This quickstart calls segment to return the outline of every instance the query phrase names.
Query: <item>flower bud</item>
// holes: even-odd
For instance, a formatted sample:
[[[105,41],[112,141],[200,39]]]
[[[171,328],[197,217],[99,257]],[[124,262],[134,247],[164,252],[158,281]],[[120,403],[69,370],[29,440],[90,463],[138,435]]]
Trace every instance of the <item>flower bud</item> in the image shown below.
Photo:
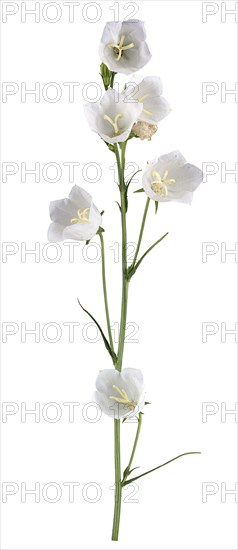
[[[105,89],[107,90],[110,85],[111,80],[111,76],[112,74],[110,70],[108,68],[104,63],[101,63],[100,68],[100,74],[102,78],[104,85]]]
[[[142,121],[138,121],[133,125],[132,130],[133,133],[142,140],[147,139],[147,140],[151,140],[152,136],[157,132],[158,127],[154,124],[150,124],[146,122]]]

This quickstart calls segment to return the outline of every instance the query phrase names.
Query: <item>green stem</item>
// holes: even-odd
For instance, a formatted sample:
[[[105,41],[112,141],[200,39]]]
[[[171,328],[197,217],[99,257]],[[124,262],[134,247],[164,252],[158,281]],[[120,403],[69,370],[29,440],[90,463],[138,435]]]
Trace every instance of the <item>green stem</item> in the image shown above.
[[[125,158],[126,142],[121,144],[121,160],[117,144],[115,144],[115,151],[117,162],[118,169],[119,183],[121,202],[121,215],[122,237],[122,289],[121,312],[119,339],[118,351],[117,358],[116,368],[120,373],[122,366],[122,362],[124,349],[125,339],[126,323],[127,315],[128,293],[127,265],[127,237],[126,214],[126,187],[124,179],[125,162]]]
[[[133,261],[131,265],[131,269],[135,266],[139,252],[142,240],[145,224],[148,210],[150,201],[150,200],[149,196],[147,199],[145,208],[142,220],[139,236],[138,242],[135,254]]]
[[[120,448],[120,420],[116,419],[114,421],[114,453],[115,475],[115,498],[114,513],[112,535],[112,541],[118,541],[120,521],[121,507],[122,486],[121,483],[121,471]]]
[[[138,424],[135,439],[131,455],[128,465],[125,470],[124,473],[122,483],[122,487],[127,478],[130,474],[130,472],[134,457],[138,442],[142,424],[142,418],[143,416],[141,412],[139,414],[138,420]]]
[[[102,265],[102,273],[103,289],[104,297],[105,309],[107,325],[109,340],[112,351],[114,351],[114,348],[112,334],[110,322],[109,310],[107,294],[106,278],[105,263],[105,256],[104,241],[103,234],[101,231],[99,234],[101,245]]]
[[[127,269],[127,239],[126,216],[126,188],[124,179],[125,161],[125,155],[126,143],[121,143],[121,159],[117,143],[114,147],[117,162],[121,203],[120,207],[121,211],[122,239],[122,290],[121,313],[120,328],[118,350],[117,361],[115,367],[120,373],[122,366],[122,362],[124,347],[126,326],[127,308],[128,292]],[[122,491],[120,455],[120,420],[116,419],[114,421],[114,448],[115,480],[115,497],[114,514],[112,536],[112,540],[116,541],[118,540],[120,520]]]

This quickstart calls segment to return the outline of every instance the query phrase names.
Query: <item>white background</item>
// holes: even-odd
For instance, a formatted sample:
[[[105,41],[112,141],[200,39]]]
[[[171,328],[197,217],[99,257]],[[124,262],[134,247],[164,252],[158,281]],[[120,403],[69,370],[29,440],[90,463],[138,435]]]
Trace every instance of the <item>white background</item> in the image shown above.
[[[64,162],[79,162],[74,181],[92,193],[96,205],[105,211],[104,220],[111,321],[113,325],[119,322],[120,292],[120,265],[111,247],[120,240],[120,223],[113,169],[114,158],[97,135],[91,133],[83,115],[84,87],[90,81],[100,85],[98,46],[105,22],[113,18],[117,3],[103,1],[86,8],[83,1],[75,10],[75,21],[69,24],[68,9],[61,1],[62,17],[57,23],[48,23],[41,14],[46,1],[40,2],[40,23],[29,15],[25,24],[20,21],[21,2],[14,2],[20,8],[2,27],[5,56],[2,73],[3,82],[26,82],[27,88],[54,82],[62,87],[62,98],[54,103],[45,100],[41,92],[39,104],[30,95],[22,104],[20,92],[8,97],[3,106],[4,140],[2,162],[27,163],[28,169],[39,161],[41,169],[50,161],[62,166],[62,178],[55,183],[45,181],[42,175],[38,184],[30,174],[23,184],[20,171],[2,184],[2,241],[32,248],[39,242],[40,262],[29,254],[23,263],[19,250],[3,264],[3,322],[17,323],[20,329],[2,345],[3,358],[2,379],[4,402],[26,403],[30,409],[39,401],[41,411],[48,402],[57,402],[62,409],[62,418],[53,424],[41,414],[38,424],[30,414],[22,424],[20,413],[10,416],[2,426],[4,453],[2,460],[2,482],[26,483],[28,488],[53,482],[62,487],[62,498],[56,503],[48,503],[41,494],[40,503],[35,503],[33,495],[28,495],[25,503],[21,502],[20,490],[3,505],[2,548],[8,550],[65,549],[236,549],[236,507],[234,493],[221,502],[221,483],[234,490],[236,479],[236,427],[234,415],[229,415],[221,422],[221,402],[233,410],[236,399],[236,350],[234,334],[221,343],[221,323],[232,329],[235,323],[235,258],[231,255],[221,262],[220,242],[233,249],[236,241],[236,187],[234,175],[229,175],[221,182],[221,162],[233,169],[236,156],[236,138],[234,120],[236,107],[234,95],[227,95],[226,101],[221,101],[221,81],[231,90],[235,84],[236,23],[233,14],[221,22],[221,3],[212,2],[215,14],[202,21],[203,2],[198,1],[137,1],[138,11],[134,16],[145,21],[152,59],[141,73],[162,76],[165,95],[172,107],[172,114],[160,123],[158,132],[149,144],[136,139],[128,144],[127,159],[144,169],[147,161],[178,148],[189,161],[201,167],[205,163],[216,163],[217,172],[199,187],[191,207],[179,204],[162,204],[156,217],[151,204],[143,244],[143,251],[166,231],[170,234],[150,255],[131,282],[128,321],[139,327],[133,341],[125,345],[124,365],[143,369],[150,406],[146,407],[141,436],[134,464],[142,472],[186,451],[202,451],[202,455],[185,457],[139,481],[136,502],[123,502],[119,544],[110,542],[113,500],[113,422],[105,416],[95,423],[86,421],[82,415],[83,407],[90,402],[98,370],[112,366],[102,341],[92,342],[96,332],[91,329],[85,339],[85,325],[90,321],[79,308],[76,297],[105,325],[102,294],[100,261],[86,261],[83,243],[76,249],[74,262],[69,263],[67,247],[61,245],[62,257],[53,264],[43,255],[49,221],[48,208],[49,201],[67,196],[71,186]],[[145,200],[145,195],[131,193],[128,220],[129,242],[136,242]],[[129,423],[122,426],[122,463],[126,467],[136,425]],[[62,338],[54,344],[43,339],[44,326],[50,321],[62,327]],[[101,166],[102,178],[90,183],[83,178],[83,167],[91,161]],[[94,503],[84,499],[85,487],[91,481],[101,486],[102,498]],[[22,322],[32,329],[38,321],[41,332],[39,344],[31,334],[21,343]],[[217,323],[219,331],[202,343],[202,326],[204,322]],[[202,82],[217,82],[217,93],[202,100]],[[217,243],[218,252],[202,261],[203,242]],[[202,421],[203,402],[217,403],[218,412]],[[70,481],[79,482],[74,503],[69,503],[67,488],[62,483]],[[202,487],[207,481],[218,491],[202,503]],[[78,82],[74,102],[70,103],[64,82]],[[70,423],[65,402],[78,402],[74,422]],[[62,323],[77,321],[74,344],[69,342],[68,329]],[[119,18],[124,19],[135,7],[120,1]],[[90,247],[87,254],[92,258],[98,249]],[[131,185],[131,191],[142,186],[140,181]],[[225,2],[227,10],[233,8],[235,2]],[[35,2],[26,2],[27,9],[32,9]],[[88,177],[95,177],[95,171],[91,169]],[[122,496],[128,499],[131,488]],[[120,77],[121,85],[129,79]]]

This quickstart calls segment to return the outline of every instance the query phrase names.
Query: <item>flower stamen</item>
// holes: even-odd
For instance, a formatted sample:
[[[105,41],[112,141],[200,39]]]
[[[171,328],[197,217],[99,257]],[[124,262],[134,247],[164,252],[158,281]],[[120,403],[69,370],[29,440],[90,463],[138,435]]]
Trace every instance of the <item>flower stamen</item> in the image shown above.
[[[121,58],[123,54],[123,51],[125,51],[134,47],[134,43],[130,43],[130,44],[124,46],[125,35],[122,35],[120,39],[120,40],[119,44],[112,43],[108,44],[109,49],[110,48],[113,48],[114,51],[117,55],[116,61],[119,61]]]
[[[77,213],[78,217],[79,218],[73,218],[69,221],[72,223],[76,223],[80,222],[87,223],[89,221],[89,217],[88,213],[90,210],[90,208],[87,208],[83,209],[78,209]]]
[[[149,97],[150,94],[146,94],[142,96],[138,98],[137,97],[137,102],[141,102],[143,103],[145,99]],[[150,116],[152,116],[153,113],[150,111],[143,108],[142,111],[143,112],[147,115]]]
[[[107,115],[104,115],[104,120],[108,121],[112,126],[114,130],[115,136],[118,135],[120,130],[119,131],[118,125],[117,123],[120,118],[123,118],[123,115],[121,114],[117,114],[114,119],[114,121],[113,122],[112,118]]]
[[[123,404],[127,406],[130,410],[134,410],[137,404],[134,401],[130,401],[126,392],[124,389],[121,389],[114,385],[113,384],[113,389],[114,389],[118,392],[121,397],[110,396],[109,398],[121,404]]]
[[[154,171],[152,173],[152,177],[153,179],[151,183],[151,187],[154,192],[159,194],[162,198],[165,198],[168,194],[168,192],[167,185],[171,185],[171,184],[175,183],[176,179],[168,179],[168,174],[169,174],[168,170],[165,170],[163,176],[161,177],[159,173],[160,172]]]

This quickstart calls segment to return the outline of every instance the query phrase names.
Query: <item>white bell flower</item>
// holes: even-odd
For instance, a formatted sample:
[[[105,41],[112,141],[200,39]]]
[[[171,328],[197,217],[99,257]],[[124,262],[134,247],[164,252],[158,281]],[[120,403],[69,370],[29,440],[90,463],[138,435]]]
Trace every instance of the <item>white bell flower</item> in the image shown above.
[[[99,134],[104,141],[111,144],[126,141],[129,136],[133,125],[140,115],[143,106],[140,102],[128,103],[124,102],[124,96],[112,89],[108,89],[104,94],[102,98],[99,102],[90,103],[85,106],[85,114],[88,121],[89,125],[93,131]]]
[[[86,241],[91,239],[96,234],[101,223],[101,216],[95,205],[93,204],[91,195],[82,188],[76,185],[74,185],[70,192],[69,197],[64,199],[53,201],[50,204],[50,217],[52,221],[48,231],[48,240],[52,242],[58,242],[65,239],[80,240]]]
[[[143,378],[142,372],[138,369],[130,368],[124,368],[121,373],[115,369],[106,369],[99,372],[96,381],[96,387],[97,391],[94,394],[94,400],[100,407],[103,413],[116,419],[134,416],[138,414],[145,404],[145,396]]]
[[[164,118],[171,112],[171,108],[166,99],[162,96],[163,88],[162,82],[160,78],[156,76],[149,76],[144,78],[140,75],[134,75],[130,82],[127,85],[126,89],[122,92],[125,102],[131,102],[135,101],[143,104],[143,108],[139,118],[139,120],[152,124],[156,124]]]
[[[102,36],[99,49],[99,54],[102,61],[111,71],[117,73],[130,74],[140,69],[150,60],[151,56],[146,40],[146,34],[144,24],[142,21],[132,19],[124,22],[110,22],[106,23]]]
[[[203,179],[203,172],[197,167],[191,164],[187,163],[185,159],[179,151],[174,151],[160,157],[160,158],[149,163],[148,164],[144,173],[142,181],[144,190],[150,199],[161,202],[176,201],[190,204],[192,202],[193,194]]]

